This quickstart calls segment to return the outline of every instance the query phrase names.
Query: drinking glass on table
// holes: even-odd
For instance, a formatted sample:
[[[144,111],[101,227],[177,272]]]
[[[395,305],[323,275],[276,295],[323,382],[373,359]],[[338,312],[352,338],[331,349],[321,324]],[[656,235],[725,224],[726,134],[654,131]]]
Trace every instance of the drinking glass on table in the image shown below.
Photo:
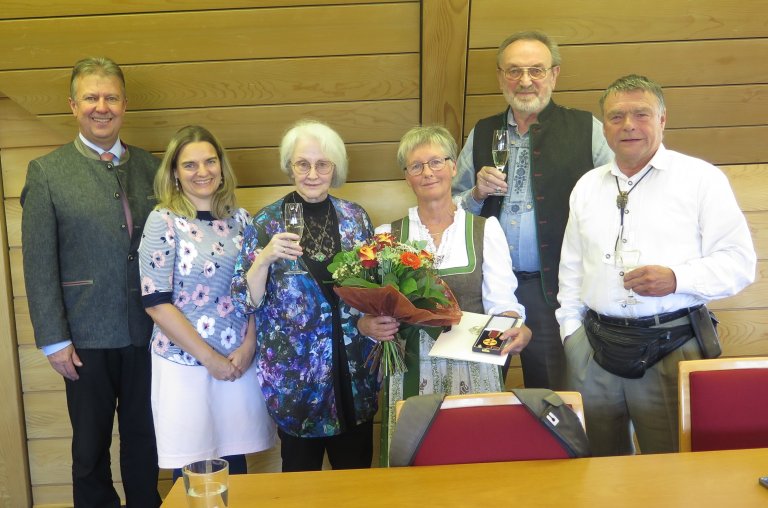
[[[183,467],[182,472],[188,507],[193,508],[228,508],[228,487],[229,465],[225,459],[208,459],[190,463]]]
[[[508,131],[505,127],[505,129],[494,130],[492,144],[492,156],[496,169],[503,173],[505,180],[507,175],[506,167],[509,156],[509,148]],[[500,196],[505,196],[506,193],[498,190],[489,194],[489,195]]]
[[[286,232],[295,234],[299,236],[300,239],[303,234],[304,226],[303,209],[301,203],[286,203],[284,213],[284,223]],[[293,260],[291,263],[291,268],[284,273],[291,275],[298,274],[304,274],[308,273],[297,266],[297,260]]]
[[[639,267],[640,251],[636,249],[628,249],[624,250],[621,250],[616,253],[618,264],[625,274]],[[626,299],[621,302],[630,305],[635,305],[641,302],[635,296],[633,289],[629,288],[628,291],[628,295]]]

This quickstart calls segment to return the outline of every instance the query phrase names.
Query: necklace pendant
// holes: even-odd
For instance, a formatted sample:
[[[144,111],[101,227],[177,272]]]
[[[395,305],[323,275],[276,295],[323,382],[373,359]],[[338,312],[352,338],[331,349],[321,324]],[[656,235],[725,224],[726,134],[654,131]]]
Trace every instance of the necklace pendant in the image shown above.
[[[617,196],[616,201],[617,207],[623,210],[626,206],[628,203],[628,195],[629,193],[625,191],[620,191],[618,195]]]
[[[318,262],[324,262],[327,258],[327,256],[321,252],[317,252],[311,255],[310,254],[310,258]]]

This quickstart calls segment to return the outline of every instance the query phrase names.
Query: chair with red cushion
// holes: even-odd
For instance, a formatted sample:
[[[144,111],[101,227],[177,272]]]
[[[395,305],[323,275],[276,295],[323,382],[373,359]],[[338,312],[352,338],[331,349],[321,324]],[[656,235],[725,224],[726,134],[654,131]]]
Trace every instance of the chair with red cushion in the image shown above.
[[[679,362],[680,452],[768,447],[768,357],[742,357],[687,361]]]
[[[507,392],[446,396],[414,455],[412,466],[525,460],[569,458],[569,454],[558,440],[520,401],[514,394]],[[565,403],[576,413],[583,429],[584,421],[582,400],[579,392],[556,392]],[[400,401],[395,409],[398,416],[404,401]]]

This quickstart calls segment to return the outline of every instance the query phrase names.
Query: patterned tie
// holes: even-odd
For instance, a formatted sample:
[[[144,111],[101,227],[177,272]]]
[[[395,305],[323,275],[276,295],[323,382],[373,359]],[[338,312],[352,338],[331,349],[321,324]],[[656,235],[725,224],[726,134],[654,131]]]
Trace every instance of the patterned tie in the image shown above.
[[[129,237],[133,236],[132,235],[133,226],[132,215],[130,209],[129,203],[127,199],[126,193],[124,191],[120,193],[122,204],[127,226]],[[100,154],[100,159],[104,161],[110,162],[114,160],[115,156],[110,152],[106,151]]]

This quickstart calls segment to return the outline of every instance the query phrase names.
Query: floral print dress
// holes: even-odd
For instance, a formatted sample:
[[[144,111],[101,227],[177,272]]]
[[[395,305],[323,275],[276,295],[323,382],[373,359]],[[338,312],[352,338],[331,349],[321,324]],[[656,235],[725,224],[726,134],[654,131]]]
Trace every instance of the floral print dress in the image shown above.
[[[246,275],[257,253],[267,245],[272,236],[283,231],[283,198],[257,212],[244,234],[243,248],[237,260],[232,286],[232,294],[236,308],[255,313],[257,334],[256,362],[259,368],[260,382],[268,410],[280,429],[296,437],[324,437],[336,435],[344,431],[334,387],[337,381],[333,361],[334,314],[338,314],[351,384],[356,424],[371,421],[377,411],[379,383],[365,363],[374,342],[357,331],[359,312],[340,301],[336,310],[311,273],[300,275],[285,275],[290,263],[281,261],[271,264],[264,296],[260,302],[252,302],[246,280]],[[368,214],[357,204],[329,196],[338,219],[341,249],[349,250],[358,242],[366,241],[373,234]],[[297,261],[301,268],[306,269],[303,258]]]
[[[258,387],[257,369],[254,363],[234,382],[216,380],[196,359],[173,342],[156,324],[151,339],[152,363],[152,406],[160,468],[178,468],[187,463],[207,458],[256,452],[274,446],[276,439],[276,429],[266,410],[264,399]],[[196,218],[181,217],[166,209],[159,208],[150,213],[139,249],[142,297],[145,308],[167,303],[175,305],[209,346],[226,358],[243,344],[249,316],[235,309],[230,294],[230,286],[236,256],[242,245],[242,234],[249,217],[245,210],[240,209],[230,218],[217,220],[208,212],[199,212]]]

